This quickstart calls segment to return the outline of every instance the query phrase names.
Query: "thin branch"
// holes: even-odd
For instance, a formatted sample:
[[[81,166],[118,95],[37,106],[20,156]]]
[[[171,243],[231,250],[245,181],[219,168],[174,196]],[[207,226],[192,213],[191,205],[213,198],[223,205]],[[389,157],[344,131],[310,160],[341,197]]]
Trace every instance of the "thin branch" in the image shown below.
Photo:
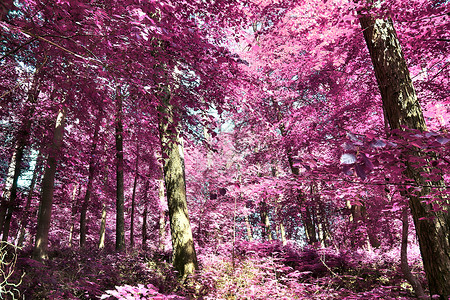
[[[450,61],[448,62],[430,79],[432,80],[429,80],[430,82],[434,80],[446,67],[450,65]]]
[[[35,37],[34,37],[28,41],[24,43],[12,50],[7,53],[0,58],[0,61],[13,54],[17,52],[25,46],[38,39]]]

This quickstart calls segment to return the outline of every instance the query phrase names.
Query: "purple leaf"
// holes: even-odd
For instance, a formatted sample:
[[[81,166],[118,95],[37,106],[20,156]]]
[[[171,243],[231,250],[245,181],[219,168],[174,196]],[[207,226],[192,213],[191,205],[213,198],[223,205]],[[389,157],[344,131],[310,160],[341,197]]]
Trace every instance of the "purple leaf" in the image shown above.
[[[358,176],[363,180],[367,179],[366,178],[366,174],[364,170],[363,166],[359,165],[361,164],[356,164],[355,166],[355,170]]]
[[[442,145],[443,145],[450,141],[450,139],[448,139],[444,137],[439,136],[439,137],[436,138],[437,142],[438,142]]]
[[[353,171],[350,165],[344,165],[343,168],[343,173],[349,176],[353,175]]]
[[[373,170],[374,168],[374,167],[372,163],[367,156],[363,153],[361,153],[362,159],[363,157],[364,165],[369,172]]]
[[[370,147],[377,148],[382,148],[386,146],[386,143],[384,141],[380,140],[375,140],[373,141],[372,141],[370,145],[372,146]]]

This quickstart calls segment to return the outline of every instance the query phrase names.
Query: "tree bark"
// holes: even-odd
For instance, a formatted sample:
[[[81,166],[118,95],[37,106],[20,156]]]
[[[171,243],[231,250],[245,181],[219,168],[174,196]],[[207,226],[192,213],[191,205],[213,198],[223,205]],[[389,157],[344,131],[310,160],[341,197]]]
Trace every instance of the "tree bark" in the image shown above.
[[[99,240],[98,248],[102,250],[105,246],[106,228],[106,221],[107,211],[106,204],[103,204],[102,211],[101,223],[100,227]]]
[[[73,188],[72,197],[72,208],[70,220],[69,238],[68,245],[70,247],[72,247],[74,229],[75,221],[75,216],[77,213],[79,208],[80,200],[78,196],[80,191],[80,185],[78,181],[74,186]]]
[[[55,176],[58,159],[63,140],[65,120],[67,108],[63,106],[58,113],[51,146],[48,156],[47,164],[42,181],[40,206],[38,215],[35,245],[33,252],[33,259],[40,260],[48,259],[48,235],[50,227],[53,198]]]
[[[283,245],[286,245],[287,243],[286,235],[285,230],[285,229],[284,225],[282,221],[280,221],[279,224],[281,239]]]
[[[97,146],[99,129],[100,129],[101,116],[99,115],[97,118],[93,136],[92,141],[89,163],[88,172],[88,180],[86,188],[85,196],[83,201],[80,213],[80,248],[84,247],[86,242],[87,228],[87,224],[86,217],[87,213],[88,205],[90,201],[93,184],[94,179],[95,165],[95,154]]]
[[[401,129],[403,125],[410,129],[427,130],[420,104],[417,98],[401,48],[391,19],[383,20],[374,18],[369,15],[360,16],[360,23],[364,31],[364,37],[370,53],[382,99],[385,116],[389,123],[391,129]],[[405,174],[418,184],[424,186],[421,192],[415,195],[411,193],[408,194],[409,202],[418,238],[424,266],[431,295],[439,295],[441,299],[447,299],[450,295],[450,214],[446,211],[434,211],[432,205],[422,202],[422,197],[429,193],[429,188],[420,173],[430,171],[423,168],[415,168],[408,162]],[[448,199],[439,199],[448,205]]]
[[[139,142],[137,138],[136,143],[136,155],[135,172],[132,195],[131,207],[130,228],[130,245],[132,249],[134,246],[134,225],[135,205],[135,200],[137,184],[139,174],[138,170],[139,164],[139,159],[140,151]]]
[[[122,98],[117,91],[116,96],[117,96],[116,103],[116,131],[115,135],[116,145],[116,209],[116,251],[122,251],[125,247],[125,236],[124,232],[125,228],[124,215],[124,173],[123,150],[123,131],[122,108]]]
[[[264,199],[260,204],[260,214],[262,226],[262,236],[263,240],[273,241],[272,240],[272,236],[271,232],[269,216],[268,211],[268,206]]]
[[[145,206],[143,214],[142,234],[142,249],[145,251],[147,248],[147,242],[148,238],[147,231],[147,221],[148,211],[146,203]]]
[[[350,221],[354,223],[355,228],[362,226],[364,226],[367,233],[367,239],[368,245],[367,243],[369,249],[375,248],[379,248],[381,244],[380,243],[374,231],[370,228],[367,215],[367,210],[364,202],[361,198],[361,201],[357,204],[353,203],[353,204],[349,201],[347,201],[347,206],[351,212],[351,216]]]
[[[148,214],[148,193],[150,184],[149,179],[147,176],[144,181],[143,188],[142,196],[144,208],[143,216],[142,233],[142,249],[145,250],[147,249],[148,231],[148,226],[147,222]]]
[[[108,212],[107,206],[105,200],[102,205],[102,211],[101,215],[100,228],[98,246],[99,249],[104,249],[106,240],[106,224],[107,210]],[[103,170],[103,175],[104,173],[102,180],[103,185],[107,185],[108,180],[109,168],[108,164],[107,163],[107,156],[105,156],[103,160],[103,165],[105,166],[105,170]],[[106,144],[104,144],[104,152],[108,149]]]
[[[170,91],[167,87],[162,90],[162,94],[160,97],[161,103],[159,107],[159,129],[160,135],[164,177],[168,204],[173,253],[173,264],[175,269],[179,272],[179,276],[184,279],[196,269],[198,269],[198,265],[188,213],[186,195],[183,151],[181,142],[178,133],[178,123],[175,119],[174,114],[174,108],[170,102]]]
[[[163,208],[164,198],[164,181],[163,178],[160,182],[159,189],[159,202],[160,200],[159,207],[159,214],[160,212],[159,221],[159,249],[163,251],[165,250],[165,235],[166,229],[165,231],[166,225],[166,219],[165,212]]]

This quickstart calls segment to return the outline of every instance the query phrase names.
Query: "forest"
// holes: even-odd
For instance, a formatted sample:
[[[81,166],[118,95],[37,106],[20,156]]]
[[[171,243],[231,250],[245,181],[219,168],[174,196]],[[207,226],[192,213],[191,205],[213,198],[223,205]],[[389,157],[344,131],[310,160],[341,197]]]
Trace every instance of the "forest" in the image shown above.
[[[1,0],[0,9],[0,299],[450,299],[450,0],[114,0]]]

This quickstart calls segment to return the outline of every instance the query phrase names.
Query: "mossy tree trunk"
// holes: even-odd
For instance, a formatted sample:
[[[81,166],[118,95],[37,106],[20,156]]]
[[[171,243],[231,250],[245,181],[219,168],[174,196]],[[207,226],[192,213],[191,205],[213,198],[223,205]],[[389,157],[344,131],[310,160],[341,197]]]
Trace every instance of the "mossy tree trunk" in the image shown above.
[[[391,19],[377,19],[367,14],[360,17],[360,23],[363,29],[364,37],[370,53],[382,99],[384,112],[391,129],[401,129],[403,125],[410,129],[427,130],[420,104],[416,95],[397,35]],[[424,266],[431,295],[439,295],[441,299],[448,299],[450,292],[450,215],[447,211],[435,211],[431,204],[422,203],[422,197],[431,192],[420,172],[430,172],[422,167],[416,168],[407,162],[405,174],[423,188],[418,194],[408,193],[409,202],[418,238]],[[448,205],[448,200],[443,197],[439,200]],[[413,154],[420,156],[418,152]]]
[[[164,192],[164,181],[163,179],[160,181],[158,195],[159,193],[159,245],[159,249],[163,251],[165,250],[166,222],[166,213],[163,208],[164,198],[165,197]]]
[[[102,210],[100,226],[99,240],[98,247],[99,249],[103,249],[105,247],[106,231],[106,222],[107,212],[107,208],[105,203],[103,203]]]
[[[176,120],[174,108],[170,102],[171,97],[169,88],[165,87],[161,92],[160,98],[161,102],[159,109],[159,127],[162,153],[163,169],[169,213],[173,253],[173,265],[178,272],[180,277],[185,278],[197,269],[198,265],[188,213],[186,195],[184,164],[183,151],[181,141],[178,134],[179,125]]]
[[[60,149],[62,145],[63,139],[65,120],[67,108],[63,106],[58,113],[55,128],[53,134],[53,139],[50,147],[47,161],[47,165],[45,169],[41,185],[41,196],[37,222],[37,229],[34,249],[33,252],[33,259],[40,260],[48,259],[48,237],[51,219],[55,176],[57,164],[60,153]]]

